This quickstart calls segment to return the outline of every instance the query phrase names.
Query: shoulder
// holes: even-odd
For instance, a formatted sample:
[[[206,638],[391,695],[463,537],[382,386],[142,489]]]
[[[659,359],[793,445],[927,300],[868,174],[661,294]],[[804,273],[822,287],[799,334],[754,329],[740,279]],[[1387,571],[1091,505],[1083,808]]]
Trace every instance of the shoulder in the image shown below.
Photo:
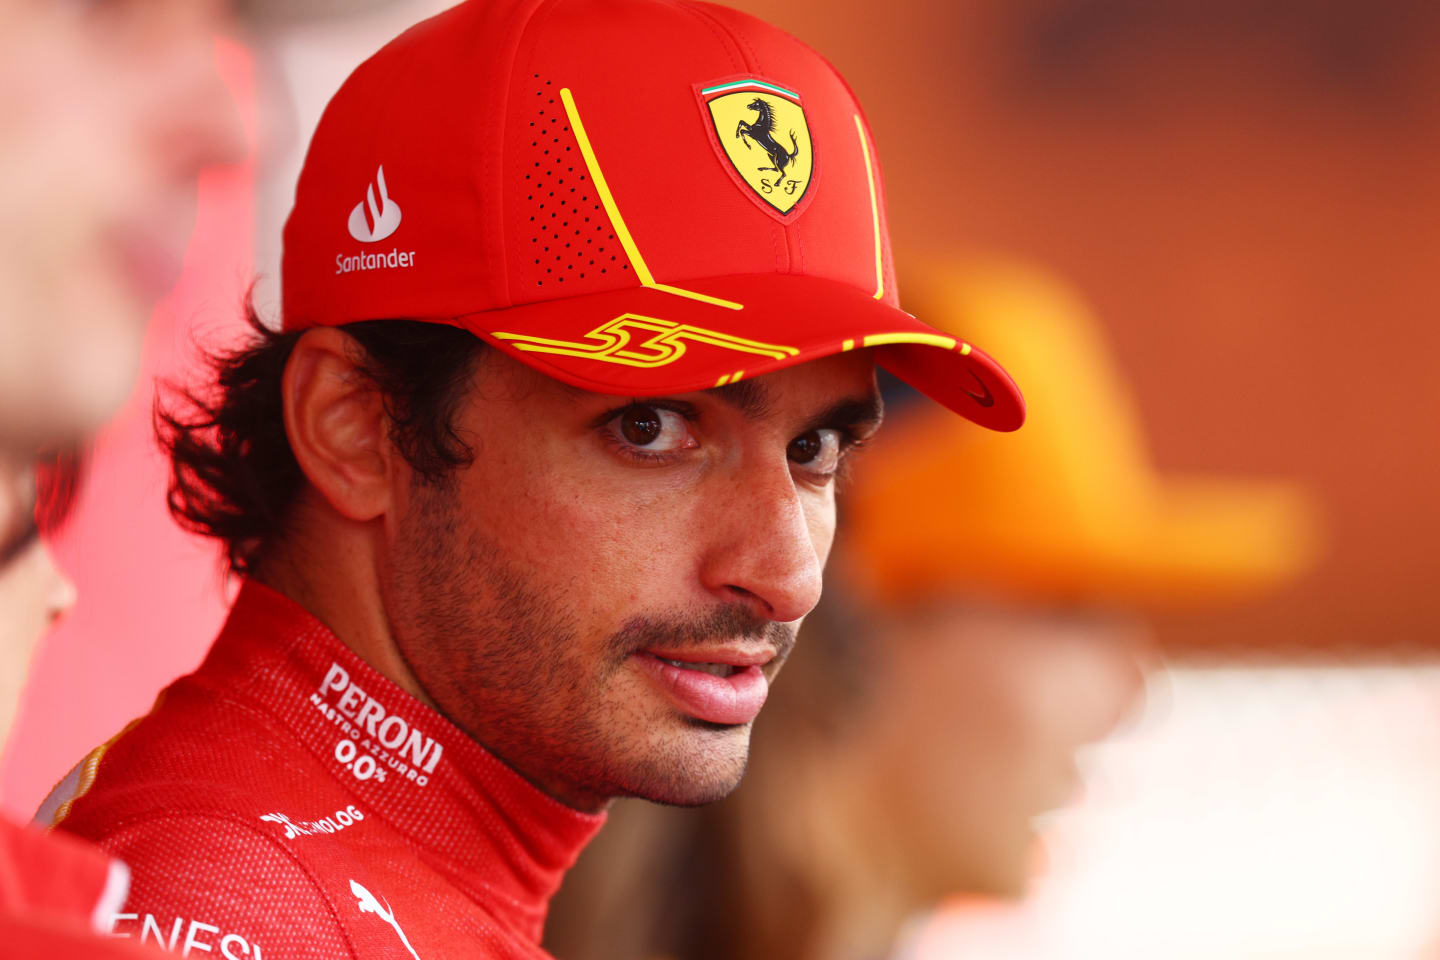
[[[130,866],[131,895],[110,926],[116,935],[187,956],[208,951],[227,960],[313,960],[354,957],[355,953],[334,905],[335,891],[326,887],[327,860],[341,852],[337,846],[301,848],[289,842],[310,816],[331,826],[342,819],[348,798],[294,739],[264,716],[216,698],[203,705],[192,702],[204,691],[186,689],[183,681],[166,692],[165,702],[79,764],[41,809],[40,820],[93,843]]]
[[[110,810],[138,803],[145,806],[163,797],[173,803],[187,794],[246,789],[276,777],[269,770],[294,767],[307,759],[281,727],[260,711],[226,699],[187,676],[162,692],[150,713],[133,721],[82,759],[55,788],[40,807],[36,821],[49,826],[70,818],[76,807],[100,804]]]
[[[231,811],[191,811],[171,813],[154,811],[115,823],[96,839],[109,852],[131,865],[131,895],[113,921],[112,933],[186,955],[205,949],[236,960],[265,957],[271,960],[354,957],[353,945],[317,870],[286,845],[284,832]]]
[[[299,805],[305,810],[344,797],[319,761],[275,717],[192,676],[180,680],[164,691],[149,714],[133,722],[81,760],[47,797],[35,820],[100,843],[120,824],[148,821],[171,813],[201,817],[235,817],[248,824],[278,805],[283,810]]]

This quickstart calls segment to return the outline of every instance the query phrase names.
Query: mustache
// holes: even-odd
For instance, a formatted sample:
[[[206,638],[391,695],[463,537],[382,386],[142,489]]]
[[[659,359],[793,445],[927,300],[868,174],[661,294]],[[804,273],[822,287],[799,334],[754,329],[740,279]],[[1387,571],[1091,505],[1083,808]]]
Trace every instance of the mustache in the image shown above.
[[[620,659],[646,647],[730,641],[737,638],[766,640],[776,649],[777,661],[784,661],[796,643],[796,628],[790,624],[770,620],[757,616],[745,606],[734,605],[718,608],[699,615],[664,617],[645,615],[634,617],[624,623],[609,639],[610,652]]]

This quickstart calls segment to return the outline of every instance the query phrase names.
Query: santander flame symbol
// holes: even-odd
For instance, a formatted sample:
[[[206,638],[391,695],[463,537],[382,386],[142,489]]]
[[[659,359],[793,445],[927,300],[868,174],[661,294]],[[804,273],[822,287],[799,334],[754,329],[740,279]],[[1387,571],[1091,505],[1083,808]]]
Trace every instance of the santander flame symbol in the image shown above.
[[[375,242],[385,239],[395,232],[401,221],[401,208],[388,195],[382,166],[377,167],[377,179],[380,203],[376,203],[376,183],[367,185],[366,201],[356,205],[349,216],[348,229],[353,238],[362,242]],[[369,215],[367,219],[367,204]]]

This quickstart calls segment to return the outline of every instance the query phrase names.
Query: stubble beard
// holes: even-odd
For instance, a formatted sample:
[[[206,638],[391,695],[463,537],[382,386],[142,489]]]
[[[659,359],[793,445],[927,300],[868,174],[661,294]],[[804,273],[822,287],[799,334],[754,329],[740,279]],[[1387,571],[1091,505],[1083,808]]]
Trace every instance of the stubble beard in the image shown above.
[[[652,698],[627,698],[617,694],[614,682],[634,651],[664,642],[764,636],[776,646],[781,660],[795,643],[790,627],[761,619],[742,606],[721,607],[699,616],[635,616],[597,646],[583,643],[583,624],[554,591],[546,591],[538,574],[507,556],[502,546],[463,522],[452,489],[443,484],[416,490],[417,506],[403,522],[386,603],[393,638],[415,677],[445,717],[527,779],[553,795],[604,798],[631,796],[672,805],[698,805],[724,798],[740,783],[748,756],[750,724],[724,727],[669,713],[657,719]]]

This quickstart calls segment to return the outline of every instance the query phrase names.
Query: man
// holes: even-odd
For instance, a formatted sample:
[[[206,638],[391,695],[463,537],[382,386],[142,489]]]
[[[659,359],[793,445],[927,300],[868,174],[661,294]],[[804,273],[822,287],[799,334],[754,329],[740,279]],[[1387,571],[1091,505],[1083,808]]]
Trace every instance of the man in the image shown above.
[[[1019,899],[1033,879],[1048,815],[1077,799],[1085,748],[1103,738],[1142,700],[1146,670],[1157,658],[1147,616],[1158,609],[1201,610],[1291,581],[1314,560],[1316,525],[1312,503],[1294,485],[1255,478],[1176,474],[1153,466],[1136,409],[1095,314],[1076,293],[1043,271],[1019,264],[954,257],[906,275],[910,301],[995,345],[1029,389],[1027,427],[1014,438],[969,429],[939,409],[894,409],[881,438],[854,471],[825,598],[806,621],[799,653],[767,707],[743,790],[700,811],[619,804],[601,838],[586,850],[551,908],[546,944],[568,960],[795,958],[801,960],[954,956],[927,945],[919,920],[955,894]],[[1012,942],[1006,948],[967,945],[964,956],[1044,956]]]
[[[206,0],[73,4],[2,0],[0,10],[0,208],[6,229],[0,239],[0,742],[8,736],[35,645],[53,620],[73,604],[76,592],[55,566],[35,524],[36,457],[80,442],[119,406],[133,383],[145,320],[172,278],[186,240],[200,167],[231,157],[238,145],[238,117],[214,67],[214,36],[229,20],[224,5]],[[124,899],[127,881],[124,865],[89,845],[0,821],[0,940],[7,958],[130,956],[124,946],[95,938]]]
[[[176,469],[170,501],[184,522],[224,541],[232,570],[247,575],[228,623],[203,667],[166,690],[152,713],[85,761],[48,801],[41,815],[124,856],[134,869],[134,895],[115,922],[118,935],[230,957],[535,957],[548,898],[616,795],[693,805],[722,797],[741,779],[751,724],[818,591],[834,525],[834,481],[848,450],[875,431],[881,414],[871,364],[878,361],[978,424],[1018,428],[1024,406],[1011,380],[979,350],[897,309],[874,145],[851,92],[824,60],[782,32],[719,6],[654,0],[467,2],[406,32],[355,71],[328,107],[310,147],[284,240],[284,328],[217,362],[218,388],[161,417]]]

